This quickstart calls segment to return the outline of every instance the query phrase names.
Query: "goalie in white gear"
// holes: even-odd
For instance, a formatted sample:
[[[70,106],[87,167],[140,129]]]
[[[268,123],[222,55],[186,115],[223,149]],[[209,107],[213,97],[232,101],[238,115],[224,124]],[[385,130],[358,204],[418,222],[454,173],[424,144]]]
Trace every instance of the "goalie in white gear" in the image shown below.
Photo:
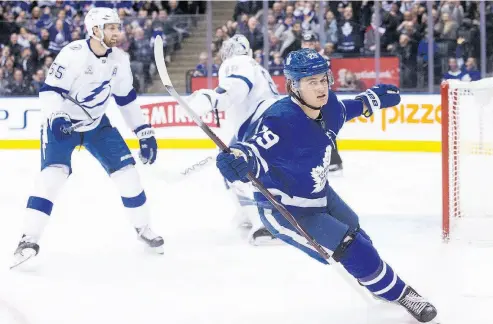
[[[163,239],[150,229],[149,211],[145,193],[141,185],[139,176],[134,166],[135,162],[128,147],[117,129],[113,128],[105,113],[110,97],[112,95],[128,126],[135,132],[140,144],[140,158],[144,164],[151,164],[156,160],[157,146],[153,129],[146,122],[136,101],[136,93],[132,85],[132,77],[128,55],[115,46],[121,30],[121,22],[116,12],[108,8],[93,8],[87,14],[84,21],[90,39],[74,41],[63,48],[50,67],[47,77],[39,95],[44,120],[41,133],[41,171],[36,180],[35,188],[28,200],[22,237],[15,254],[16,259],[13,268],[39,253],[38,242],[49,219],[57,195],[71,173],[71,154],[77,146],[82,145],[97,159],[113,181],[119,190],[123,204],[137,233],[137,237],[159,253],[162,253]],[[66,94],[75,99],[89,113],[90,119],[81,107],[64,98]]]
[[[189,99],[190,106],[200,115],[204,115],[212,111],[227,111],[228,119],[235,131],[231,144],[239,141],[243,141],[248,129],[278,97],[277,88],[268,71],[256,62],[253,58],[249,43],[245,36],[238,34],[224,42],[220,51],[223,62],[219,70],[219,85],[215,90],[203,89],[194,92]],[[238,182],[234,184],[226,183],[238,202],[238,209],[236,217],[239,223],[252,225],[247,238],[252,245],[259,245],[269,243],[276,239],[265,227],[261,222],[257,207],[253,198],[253,185]]]

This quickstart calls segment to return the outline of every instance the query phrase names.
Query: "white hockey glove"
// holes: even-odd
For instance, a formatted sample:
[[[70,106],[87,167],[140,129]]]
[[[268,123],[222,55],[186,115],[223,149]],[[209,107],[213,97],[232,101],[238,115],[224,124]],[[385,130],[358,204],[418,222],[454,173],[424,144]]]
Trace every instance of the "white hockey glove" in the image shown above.
[[[195,112],[201,116],[203,116],[212,111],[215,115],[217,126],[219,126],[219,119],[217,107],[217,95],[219,94],[214,91],[216,90],[206,89],[201,89],[196,91],[189,97],[188,102],[190,106]]]

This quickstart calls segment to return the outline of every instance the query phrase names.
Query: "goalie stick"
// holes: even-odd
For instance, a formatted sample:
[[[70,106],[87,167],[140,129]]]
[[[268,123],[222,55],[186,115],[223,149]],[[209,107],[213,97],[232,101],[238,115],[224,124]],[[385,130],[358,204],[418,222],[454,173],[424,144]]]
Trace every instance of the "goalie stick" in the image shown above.
[[[354,278],[349,275],[342,267],[334,261],[331,254],[326,250],[312,237],[305,230],[282,204],[275,200],[275,198],[260,182],[250,171],[246,176],[252,183],[290,223],[295,228],[298,233],[304,237],[307,241],[328,263],[333,265],[339,274],[360,296],[364,300],[370,305],[381,304],[377,297],[372,296],[361,289],[361,287]],[[230,149],[200,118],[189,106],[185,100],[180,96],[174,88],[169,77],[165,63],[163,49],[163,41],[161,36],[156,36],[154,44],[154,54],[157,69],[162,82],[165,88],[169,93],[187,113],[193,120],[219,148],[225,152],[230,152]],[[384,300],[382,305],[393,304]],[[438,323],[436,318],[431,323]]]

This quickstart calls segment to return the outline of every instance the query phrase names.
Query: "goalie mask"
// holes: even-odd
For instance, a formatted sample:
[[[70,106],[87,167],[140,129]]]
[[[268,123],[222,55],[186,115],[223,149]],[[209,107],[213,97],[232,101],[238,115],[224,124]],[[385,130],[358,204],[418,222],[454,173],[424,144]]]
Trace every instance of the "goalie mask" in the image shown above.
[[[252,51],[248,39],[244,36],[240,34],[237,34],[232,37],[223,43],[221,49],[220,54],[223,61],[231,57],[239,55],[247,55],[252,58]]]

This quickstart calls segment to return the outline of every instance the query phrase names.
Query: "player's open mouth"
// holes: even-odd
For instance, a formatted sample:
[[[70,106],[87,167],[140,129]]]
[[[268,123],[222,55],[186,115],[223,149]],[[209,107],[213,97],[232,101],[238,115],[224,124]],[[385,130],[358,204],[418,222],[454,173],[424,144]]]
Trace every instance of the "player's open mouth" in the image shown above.
[[[319,99],[322,99],[326,97],[326,95],[324,94],[316,97]]]

